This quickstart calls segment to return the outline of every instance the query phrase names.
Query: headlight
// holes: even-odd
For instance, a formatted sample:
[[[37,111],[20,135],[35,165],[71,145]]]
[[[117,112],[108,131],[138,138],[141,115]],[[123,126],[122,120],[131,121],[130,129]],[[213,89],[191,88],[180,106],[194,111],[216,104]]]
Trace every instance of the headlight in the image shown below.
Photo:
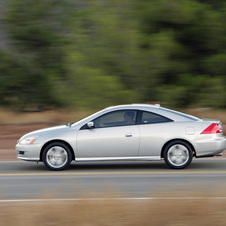
[[[37,140],[39,136],[32,136],[34,137],[29,137],[25,138],[20,141],[20,144],[32,144]]]

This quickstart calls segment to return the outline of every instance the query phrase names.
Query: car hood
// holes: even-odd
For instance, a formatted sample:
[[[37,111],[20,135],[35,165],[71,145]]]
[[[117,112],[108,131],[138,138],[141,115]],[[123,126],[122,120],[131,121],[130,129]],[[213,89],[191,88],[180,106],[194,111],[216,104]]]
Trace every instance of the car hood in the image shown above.
[[[37,130],[31,132],[26,134],[19,139],[21,140],[28,137],[33,136],[42,135],[44,133],[55,132],[59,132],[61,129],[62,131],[69,128],[67,125],[61,125],[57,126],[49,127]]]

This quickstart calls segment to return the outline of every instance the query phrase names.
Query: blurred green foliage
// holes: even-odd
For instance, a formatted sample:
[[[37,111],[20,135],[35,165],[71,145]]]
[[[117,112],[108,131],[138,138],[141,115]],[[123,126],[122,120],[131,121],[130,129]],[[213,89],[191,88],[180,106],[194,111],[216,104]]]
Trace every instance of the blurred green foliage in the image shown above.
[[[5,12],[2,21],[10,38],[11,50],[0,50],[0,92],[1,96],[0,104],[20,110],[29,109],[41,110],[51,107],[77,107],[99,108],[114,104],[137,102],[159,102],[175,107],[188,107],[192,106],[220,108],[226,108],[226,2],[222,0],[215,1],[205,0],[116,0],[112,1],[90,0],[77,1],[67,0],[9,0],[5,5]]]

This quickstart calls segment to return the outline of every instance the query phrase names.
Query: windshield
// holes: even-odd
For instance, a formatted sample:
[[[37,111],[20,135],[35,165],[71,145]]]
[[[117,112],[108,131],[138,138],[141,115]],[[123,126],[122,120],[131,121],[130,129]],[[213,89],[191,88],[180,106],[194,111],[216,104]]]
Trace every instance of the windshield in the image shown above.
[[[82,119],[75,122],[72,122],[65,125],[69,126],[73,126],[72,125],[83,123],[81,122],[86,121],[90,118],[91,119],[96,116],[98,116],[101,112],[105,112],[107,110],[105,109],[103,110],[101,110],[86,117]]]

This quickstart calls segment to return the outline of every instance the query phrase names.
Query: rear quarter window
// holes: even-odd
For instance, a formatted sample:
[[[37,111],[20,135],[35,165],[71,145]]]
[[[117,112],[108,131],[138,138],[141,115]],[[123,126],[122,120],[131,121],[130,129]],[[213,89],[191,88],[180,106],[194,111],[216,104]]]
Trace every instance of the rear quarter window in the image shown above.
[[[149,112],[141,112],[140,123],[141,124],[149,124],[158,123],[171,122],[174,121],[170,119],[163,116],[159,115],[155,113]]]

